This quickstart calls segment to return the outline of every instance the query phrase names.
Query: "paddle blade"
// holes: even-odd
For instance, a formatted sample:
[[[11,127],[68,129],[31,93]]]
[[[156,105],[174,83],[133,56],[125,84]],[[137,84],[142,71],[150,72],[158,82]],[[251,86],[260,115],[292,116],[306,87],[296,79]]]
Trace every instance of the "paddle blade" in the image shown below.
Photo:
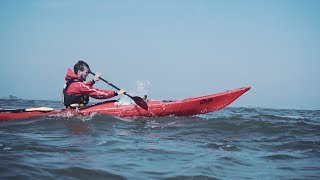
[[[148,105],[144,99],[138,96],[136,96],[132,97],[132,98],[136,104],[146,110],[148,110]]]

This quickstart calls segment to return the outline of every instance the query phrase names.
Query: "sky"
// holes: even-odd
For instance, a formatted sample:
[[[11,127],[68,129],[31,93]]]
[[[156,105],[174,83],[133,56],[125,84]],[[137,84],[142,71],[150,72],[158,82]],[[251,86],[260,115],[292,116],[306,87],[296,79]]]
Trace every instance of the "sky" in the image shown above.
[[[132,92],[140,82],[147,83],[148,97],[152,99],[181,99],[194,96],[210,94],[247,86],[253,87],[230,106],[237,107],[251,107],[320,110],[320,1],[316,0],[240,0],[91,0],[30,0],[26,1],[12,0],[0,0],[0,82],[1,86],[0,98],[12,95],[26,99],[49,100],[61,100],[61,94],[67,68],[71,68],[79,60],[84,60],[89,64],[92,71],[102,73],[105,79],[122,88]],[[100,81],[95,86],[102,89],[112,88]]]

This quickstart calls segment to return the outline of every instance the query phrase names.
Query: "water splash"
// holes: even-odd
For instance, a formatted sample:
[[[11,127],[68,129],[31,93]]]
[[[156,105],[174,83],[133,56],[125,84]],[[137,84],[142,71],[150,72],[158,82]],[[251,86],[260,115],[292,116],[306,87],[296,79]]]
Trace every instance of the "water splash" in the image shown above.
[[[147,96],[150,90],[150,82],[148,81],[137,81],[136,84],[135,88],[131,91],[126,91],[132,96],[138,96],[143,98],[147,98]],[[123,96],[118,100],[117,104],[120,105],[128,105],[135,104],[133,100],[127,96]]]
[[[66,112],[65,112],[49,115],[49,117],[63,118],[64,119],[68,120],[72,120],[76,119],[82,121],[91,121],[93,117],[97,114],[99,113],[94,112],[89,115],[85,116],[78,116],[76,113],[68,111]]]
[[[95,112],[93,113],[89,114],[91,115],[85,116],[78,116],[78,119],[84,122],[85,121],[91,121],[96,114],[99,114]]]
[[[150,90],[150,82],[148,81],[137,81],[136,83],[136,87],[134,91],[133,92],[135,95],[143,97],[148,95],[148,94]]]

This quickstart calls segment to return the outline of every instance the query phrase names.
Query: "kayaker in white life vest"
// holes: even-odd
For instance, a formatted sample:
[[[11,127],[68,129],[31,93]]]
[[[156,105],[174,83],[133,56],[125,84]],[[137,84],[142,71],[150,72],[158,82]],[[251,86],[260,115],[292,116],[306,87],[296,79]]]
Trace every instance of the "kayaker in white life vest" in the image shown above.
[[[90,81],[85,81],[90,71],[89,65],[83,61],[78,61],[74,66],[74,71],[68,68],[65,79],[66,81],[63,90],[63,101],[64,105],[68,108],[73,108],[84,107],[89,101],[89,97],[97,99],[104,99],[111,98],[118,95],[123,94],[125,91],[122,89],[116,92],[116,91],[107,90],[103,90],[93,87],[94,83],[100,80],[101,74],[102,73],[96,72],[94,78]]]

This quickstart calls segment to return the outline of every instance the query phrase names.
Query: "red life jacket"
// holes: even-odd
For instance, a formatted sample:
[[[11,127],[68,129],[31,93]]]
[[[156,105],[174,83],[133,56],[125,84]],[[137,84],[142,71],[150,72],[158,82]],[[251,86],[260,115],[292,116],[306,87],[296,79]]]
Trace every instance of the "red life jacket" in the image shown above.
[[[83,107],[87,105],[89,101],[89,96],[83,95],[69,95],[66,93],[68,88],[69,87],[71,83],[78,82],[79,82],[79,80],[74,78],[71,79],[66,81],[65,88],[63,88],[63,96],[64,94],[63,102],[64,104],[67,108],[72,107],[72,108],[77,107]]]

